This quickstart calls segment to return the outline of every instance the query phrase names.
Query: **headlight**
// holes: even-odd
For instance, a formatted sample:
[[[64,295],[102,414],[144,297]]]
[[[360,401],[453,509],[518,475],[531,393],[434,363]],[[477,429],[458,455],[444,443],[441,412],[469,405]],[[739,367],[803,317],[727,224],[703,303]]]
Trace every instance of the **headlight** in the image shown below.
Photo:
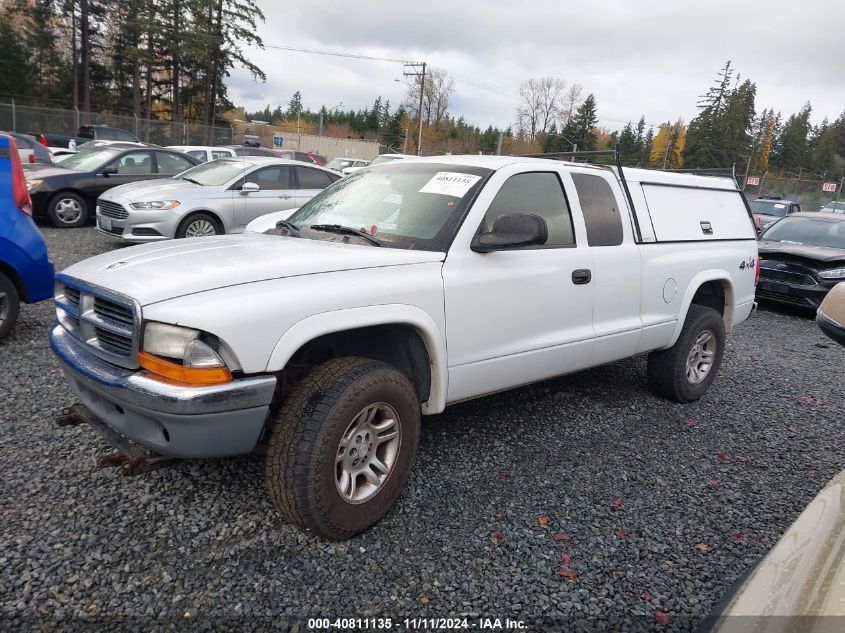
[[[202,333],[195,329],[155,322],[147,322],[144,331],[143,351],[139,353],[139,362],[140,366],[162,377],[182,383],[198,385],[218,384],[228,382],[232,379],[231,375],[223,360],[211,345],[201,339]]]
[[[818,276],[824,279],[845,279],[845,268],[839,268],[837,269],[832,269],[818,272]]]
[[[30,179],[32,180],[27,180],[27,188],[30,192],[35,190],[36,189],[42,184],[43,180],[41,179]]]
[[[164,201],[160,201],[138,202],[130,204],[131,208],[141,210],[165,210],[174,208],[179,206],[180,202],[176,200],[166,200]]]

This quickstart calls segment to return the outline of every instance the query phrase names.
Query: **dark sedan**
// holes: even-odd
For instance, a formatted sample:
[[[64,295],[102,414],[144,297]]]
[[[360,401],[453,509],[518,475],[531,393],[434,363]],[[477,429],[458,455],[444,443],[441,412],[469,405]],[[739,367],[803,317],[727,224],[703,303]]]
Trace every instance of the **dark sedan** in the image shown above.
[[[27,180],[35,218],[46,219],[58,228],[72,228],[84,225],[88,219],[93,218],[97,197],[112,187],[138,181],[171,177],[199,163],[196,158],[171,150],[113,145],[82,151],[62,161],[60,167],[37,167],[27,170]]]
[[[756,293],[758,299],[778,302],[801,307],[817,309],[833,286],[845,279],[845,216],[829,214],[809,213],[794,213],[777,221],[762,233],[759,243],[760,265],[760,277]]]

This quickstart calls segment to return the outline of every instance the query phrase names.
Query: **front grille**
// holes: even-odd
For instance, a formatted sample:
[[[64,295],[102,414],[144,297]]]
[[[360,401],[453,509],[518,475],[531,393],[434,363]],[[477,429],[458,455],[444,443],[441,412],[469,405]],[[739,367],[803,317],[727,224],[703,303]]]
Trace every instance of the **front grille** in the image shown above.
[[[56,297],[57,317],[62,326],[94,354],[112,363],[129,368],[136,368],[139,336],[140,318],[132,301],[119,295],[66,278],[60,278],[57,287]]]
[[[134,321],[133,310],[116,302],[95,296],[93,304],[94,312],[105,319],[112,319],[118,322],[122,323],[131,327]]]
[[[756,290],[756,298],[760,300],[767,300],[780,302],[802,307],[817,307],[818,304],[807,298],[765,289],[758,286]]]
[[[99,213],[104,216],[117,219],[127,219],[130,213],[120,204],[103,200],[99,200],[97,204],[98,205]]]
[[[761,267],[760,272],[760,276],[767,279],[802,285],[818,285],[816,281],[812,276],[802,273],[765,267]]]

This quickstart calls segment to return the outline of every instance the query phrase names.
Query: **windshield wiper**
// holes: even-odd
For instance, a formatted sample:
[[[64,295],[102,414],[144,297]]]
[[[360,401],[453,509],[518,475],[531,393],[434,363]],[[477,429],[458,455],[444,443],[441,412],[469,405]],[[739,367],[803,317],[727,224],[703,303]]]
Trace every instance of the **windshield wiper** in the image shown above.
[[[310,225],[309,228],[314,230],[330,232],[354,236],[362,238],[376,246],[382,246],[382,242],[375,237],[360,230],[345,226],[336,224],[319,224],[315,225]]]
[[[280,220],[275,224],[275,228],[280,229],[286,229],[290,235],[297,235],[301,232],[298,226],[286,220]]]
[[[202,186],[204,185],[200,182],[192,178],[186,177],[184,177],[180,179],[182,179],[187,181],[198,185]]]

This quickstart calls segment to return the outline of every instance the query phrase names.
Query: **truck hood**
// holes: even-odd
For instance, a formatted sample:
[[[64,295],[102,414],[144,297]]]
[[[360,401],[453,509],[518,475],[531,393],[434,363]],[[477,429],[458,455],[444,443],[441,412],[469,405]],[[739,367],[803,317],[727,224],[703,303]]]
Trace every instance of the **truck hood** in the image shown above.
[[[446,253],[397,249],[260,234],[246,234],[176,240],[123,248],[87,259],[64,270],[62,274],[122,293],[145,305],[190,294],[236,285],[280,278],[340,271],[443,261]]]
[[[825,263],[840,260],[845,260],[845,249],[843,249],[775,241],[760,240],[758,244],[759,255],[769,258],[777,258],[777,256],[791,256]]]
[[[104,199],[111,200],[122,198],[132,201],[143,201],[150,199],[162,200],[167,199],[174,194],[188,190],[195,190],[205,188],[200,185],[181,179],[169,178],[134,182],[121,185],[108,190],[100,196]]]

